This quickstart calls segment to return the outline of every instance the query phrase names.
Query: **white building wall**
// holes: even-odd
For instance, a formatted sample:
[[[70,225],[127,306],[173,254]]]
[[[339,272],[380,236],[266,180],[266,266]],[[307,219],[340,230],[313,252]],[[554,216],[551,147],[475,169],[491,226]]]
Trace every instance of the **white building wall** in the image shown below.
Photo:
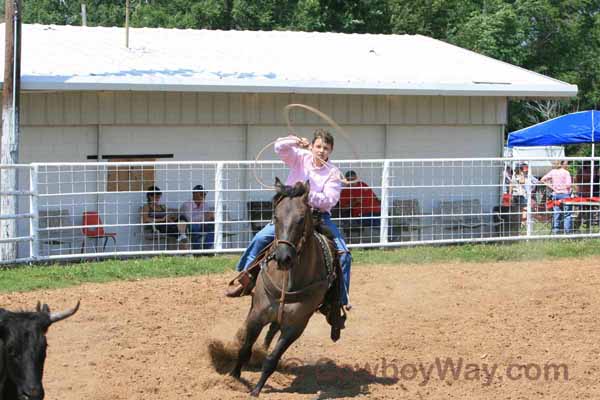
[[[22,124],[26,126],[85,125],[90,124],[115,125],[283,125],[285,121],[282,111],[286,104],[301,103],[313,106],[329,115],[342,125],[398,124],[405,125],[506,125],[506,97],[400,96],[322,95],[278,94],[175,93],[151,92],[82,92],[38,93],[25,93],[22,99]],[[295,124],[320,124],[318,117],[307,111],[297,109],[291,113]]]
[[[87,155],[173,154],[172,160],[252,160],[264,145],[288,132],[282,111],[286,104],[299,103],[313,106],[329,115],[349,133],[353,146],[337,133],[333,159],[476,157],[499,156],[502,148],[502,128],[506,121],[506,98],[462,97],[251,94],[98,92],[65,92],[61,93],[26,93],[22,99],[22,115],[21,162],[87,161]],[[72,209],[74,224],[80,224],[83,210],[99,210],[106,224],[139,223],[139,207],[144,201],[144,193],[131,193],[127,200],[109,192],[96,195],[63,196],[57,205],[49,197],[43,207]],[[178,191],[192,183],[202,183],[209,192],[209,201],[214,195],[214,170],[192,170],[158,170],[155,181],[165,192],[164,200],[171,205],[178,205],[189,197],[189,192]],[[254,192],[225,196],[230,218],[243,219],[245,211],[242,206],[248,200],[267,200],[271,195],[270,191]],[[324,125],[318,117],[307,111],[296,109],[290,113],[297,134],[311,138],[313,128]],[[250,188],[260,189],[247,168],[227,172],[232,179],[226,183],[228,189]],[[381,172],[366,167],[354,169],[380,194]],[[139,242],[138,231],[117,228],[119,245],[128,245]],[[262,179],[270,185],[275,175],[285,178],[286,171],[258,172]],[[415,179],[415,171],[405,170],[396,176],[400,185]],[[48,190],[59,191],[59,174],[48,174]],[[444,193],[432,193],[431,204],[422,204],[425,209],[432,210]],[[270,148],[261,156],[263,160],[276,159]],[[84,182],[67,190],[89,191]],[[410,198],[412,194],[405,191],[392,195]],[[74,242],[80,242],[81,232],[74,232]],[[19,207],[25,209],[29,206],[24,198]],[[95,183],[95,174],[85,179]],[[22,233],[29,229],[21,226]]]

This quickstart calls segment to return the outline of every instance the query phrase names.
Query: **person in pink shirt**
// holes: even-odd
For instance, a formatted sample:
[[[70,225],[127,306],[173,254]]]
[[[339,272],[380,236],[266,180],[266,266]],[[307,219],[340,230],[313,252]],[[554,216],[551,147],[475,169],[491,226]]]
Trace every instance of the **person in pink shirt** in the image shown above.
[[[275,152],[290,169],[285,185],[293,185],[298,182],[304,182],[308,180],[310,184],[310,191],[308,197],[309,204],[313,209],[321,214],[321,218],[335,237],[335,243],[339,252],[344,281],[341,296],[342,304],[348,309],[352,308],[348,302],[348,292],[350,280],[351,256],[342,235],[331,219],[331,209],[338,203],[342,187],[340,170],[329,162],[329,156],[333,150],[334,142],[333,136],[325,130],[317,129],[311,143],[305,138],[299,139],[294,136],[280,137],[275,143]],[[241,258],[237,266],[238,271],[246,270],[261,252],[265,248],[275,239],[275,228],[273,223],[269,223],[260,231],[256,234]],[[240,296],[244,288],[239,286],[226,294],[230,297]]]
[[[561,225],[563,225],[564,218],[564,233],[570,233],[572,228],[572,220],[571,205],[557,203],[557,201],[569,198],[571,197],[571,193],[572,181],[571,176],[568,170],[568,161],[565,160],[556,164],[554,168],[541,178],[541,182],[548,186],[552,191],[552,198],[554,201],[553,209],[552,232],[555,234],[562,233]]]

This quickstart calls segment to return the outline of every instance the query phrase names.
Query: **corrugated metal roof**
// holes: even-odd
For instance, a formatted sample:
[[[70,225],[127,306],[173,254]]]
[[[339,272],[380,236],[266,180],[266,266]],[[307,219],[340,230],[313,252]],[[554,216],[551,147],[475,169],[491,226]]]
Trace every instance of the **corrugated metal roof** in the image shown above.
[[[142,28],[130,29],[130,49],[125,48],[125,34],[123,28],[36,25],[23,25],[22,41],[22,89],[27,90],[109,90],[304,93],[492,96],[566,97],[576,95],[577,87],[443,42],[419,35],[385,35],[271,31],[216,31]],[[0,37],[5,33],[0,27]]]

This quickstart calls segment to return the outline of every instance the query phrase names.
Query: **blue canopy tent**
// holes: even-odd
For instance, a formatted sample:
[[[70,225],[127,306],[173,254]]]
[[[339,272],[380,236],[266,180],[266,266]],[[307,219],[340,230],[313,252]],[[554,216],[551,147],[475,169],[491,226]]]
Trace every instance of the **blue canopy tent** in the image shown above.
[[[545,146],[590,143],[600,142],[600,111],[583,111],[565,115],[516,131],[509,133],[507,147]]]
[[[600,141],[600,111],[583,111],[565,115],[516,131],[509,133],[507,144],[507,148],[534,146],[543,146],[592,143],[592,156],[595,156],[595,143]],[[592,160],[592,171],[594,167]]]

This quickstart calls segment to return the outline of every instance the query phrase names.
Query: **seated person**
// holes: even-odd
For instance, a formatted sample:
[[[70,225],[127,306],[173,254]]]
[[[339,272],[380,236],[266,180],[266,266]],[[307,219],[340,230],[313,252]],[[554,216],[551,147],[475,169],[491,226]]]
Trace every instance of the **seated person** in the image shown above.
[[[350,170],[345,173],[345,179],[350,182],[341,190],[339,204],[340,208],[349,210],[350,217],[356,218],[351,221],[352,226],[365,227],[380,227],[381,204],[373,190],[364,182],[360,181],[355,171]]]
[[[186,217],[187,221],[191,222],[190,229],[191,242],[193,250],[212,249],[214,245],[214,208],[206,202],[206,193],[202,185],[193,186],[192,200],[183,203],[180,209],[180,214]]]
[[[187,240],[186,231],[186,219],[177,212],[173,213],[168,212],[166,206],[160,203],[162,193],[157,186],[150,186],[147,191],[146,195],[147,199],[147,203],[142,207],[142,224],[152,224],[152,230],[171,236],[177,236],[177,242],[180,243]]]

